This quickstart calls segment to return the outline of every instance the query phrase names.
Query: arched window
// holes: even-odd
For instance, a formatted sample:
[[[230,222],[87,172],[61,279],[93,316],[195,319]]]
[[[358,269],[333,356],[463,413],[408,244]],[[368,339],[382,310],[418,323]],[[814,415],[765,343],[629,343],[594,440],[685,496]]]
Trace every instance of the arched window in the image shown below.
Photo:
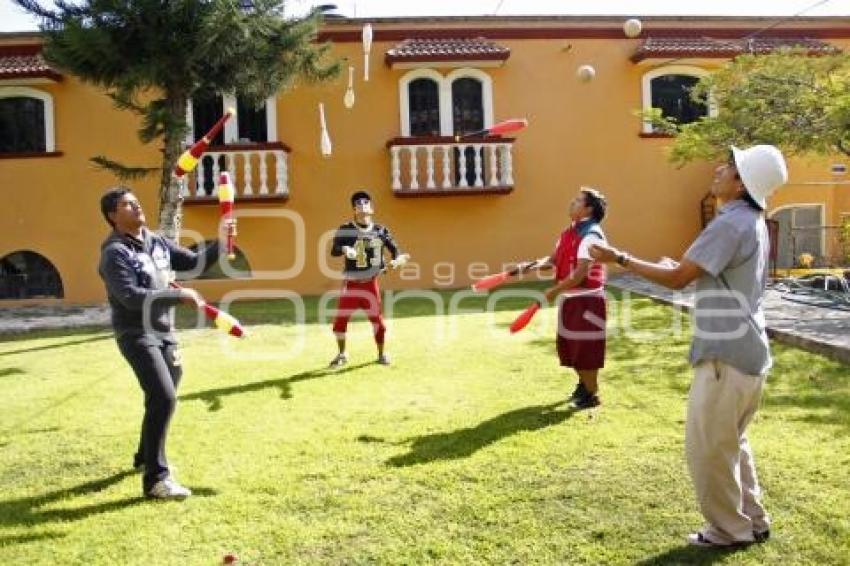
[[[399,80],[399,92],[401,133],[403,137],[429,135],[452,136],[458,133],[456,124],[484,123],[479,129],[493,125],[493,107],[492,80],[489,75],[480,69],[470,68],[457,69],[445,76],[433,69],[422,68],[409,71]]]
[[[414,69],[402,76],[399,82],[399,99],[401,135],[406,137],[411,136],[434,135],[450,135],[450,125],[446,124],[448,117],[444,112],[444,77],[434,69]],[[434,106],[436,96],[436,109]],[[436,119],[436,129],[434,123]]]
[[[196,279],[222,279],[237,278],[242,279],[251,277],[251,269],[246,256],[239,247],[234,247],[234,252],[236,257],[232,260],[228,260],[225,255],[220,255],[218,260],[211,263]],[[197,251],[199,247],[207,247],[213,244],[213,241],[206,241],[201,244],[195,244],[188,246],[192,251]],[[230,268],[225,272],[222,262],[227,262]],[[228,273],[232,275],[235,271],[239,277],[231,277]]]
[[[44,91],[23,87],[0,87],[0,153],[42,153],[55,151],[53,111],[52,96]]]
[[[476,69],[460,69],[448,75],[447,80],[451,87],[452,131],[453,135],[460,135],[480,130],[492,124],[492,103],[491,82],[488,74]],[[464,154],[466,177],[465,182],[466,186],[474,186],[476,179],[476,153],[474,147],[465,147]],[[453,152],[456,164],[461,160],[460,150],[455,148]],[[461,182],[460,166],[455,172],[455,185]],[[481,163],[485,159],[483,147],[479,152],[478,157]]]
[[[452,82],[452,104],[453,130],[455,135],[459,135],[484,129],[484,116],[482,86],[481,82],[473,78],[463,77]]]
[[[715,114],[708,104],[691,99],[691,92],[693,88],[699,81],[701,77],[709,74],[706,70],[696,67],[673,65],[654,70],[643,76],[643,107],[646,112],[652,108],[659,108],[665,118],[671,118],[681,125],[697,121],[701,117]],[[644,132],[649,133],[653,131],[651,124],[647,122],[644,125]]]
[[[0,259],[0,299],[63,298],[64,294],[62,282],[59,273],[52,263],[43,256],[37,253],[29,251],[17,251]]]
[[[407,87],[408,92],[410,136],[440,136],[440,88],[439,83],[431,78],[419,78],[410,82]]]
[[[450,86],[447,90],[448,103],[451,109],[452,127],[450,136],[482,129],[493,125],[493,104],[492,81],[491,77],[481,69],[467,68],[461,68],[453,71],[446,76],[446,83]]]

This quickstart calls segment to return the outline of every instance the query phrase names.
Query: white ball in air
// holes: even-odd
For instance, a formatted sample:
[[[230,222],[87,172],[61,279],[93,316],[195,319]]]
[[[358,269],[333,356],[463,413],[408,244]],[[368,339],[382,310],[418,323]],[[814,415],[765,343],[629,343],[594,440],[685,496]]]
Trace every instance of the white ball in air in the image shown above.
[[[623,27],[624,32],[627,37],[632,38],[639,36],[642,30],[642,22],[638,19],[633,18],[625,21]]]
[[[594,67],[590,65],[582,65],[578,67],[576,72],[577,76],[581,81],[585,82],[589,82],[595,78],[596,72]]]

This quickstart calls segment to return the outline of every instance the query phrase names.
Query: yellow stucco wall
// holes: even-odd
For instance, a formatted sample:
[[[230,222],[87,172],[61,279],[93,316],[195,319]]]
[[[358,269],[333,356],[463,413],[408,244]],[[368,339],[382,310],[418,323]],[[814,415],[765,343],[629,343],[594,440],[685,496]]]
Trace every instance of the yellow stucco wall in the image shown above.
[[[520,116],[528,117],[531,127],[518,135],[514,148],[515,191],[507,196],[475,196],[405,199],[393,197],[390,185],[390,159],[385,143],[400,134],[398,80],[408,71],[389,69],[381,63],[382,54],[396,42],[374,44],[371,81],[356,83],[356,105],[349,111],[342,106],[345,80],[312,88],[300,88],[280,98],[278,106],[279,135],[291,148],[291,199],[283,206],[304,216],[308,246],[306,274],[289,284],[298,291],[315,292],[338,287],[319,272],[317,242],[322,234],[350,218],[349,194],[361,186],[370,190],[376,203],[378,221],[389,225],[401,243],[422,266],[422,279],[414,281],[387,280],[390,286],[434,287],[434,276],[448,273],[448,267],[433,268],[440,262],[452,262],[459,276],[454,285],[468,284],[468,265],[483,261],[495,269],[504,262],[547,254],[567,220],[568,203],[581,184],[596,186],[609,197],[611,217],[606,223],[611,239],[642,255],[678,254],[699,229],[699,203],[710,182],[710,166],[700,164],[677,170],[666,164],[662,149],[670,141],[638,138],[639,120],[631,112],[640,106],[640,78],[642,71],[627,60],[633,46],[624,41],[622,46],[603,40],[577,40],[568,54],[562,50],[563,41],[500,41],[513,51],[504,67],[486,70],[493,79],[495,120]],[[291,264],[291,232],[288,223],[240,221],[239,243],[254,269],[279,269]],[[215,207],[188,208],[184,225],[209,233],[217,219]],[[329,159],[320,157],[317,104],[324,101],[335,154]],[[586,61],[597,66],[598,78],[589,84],[575,80],[575,66]],[[357,62],[362,58],[359,44],[341,44],[336,52]]]
[[[17,159],[0,159],[0,177],[3,190],[3,205],[0,209],[0,223],[4,227],[0,244],[0,257],[19,250],[34,251],[44,256],[53,263],[61,275],[67,303],[100,302],[105,298],[102,284],[97,275],[97,263],[100,243],[108,230],[99,212],[99,198],[104,189],[117,183],[112,175],[95,169],[87,160],[94,155],[105,154],[111,158],[129,163],[156,164],[156,153],[153,147],[141,147],[135,136],[137,125],[134,115],[113,110],[110,98],[68,76],[61,83],[32,85],[28,87],[45,91],[54,96],[56,149],[61,156]],[[156,207],[153,184],[140,185],[139,196],[152,213]]]
[[[513,154],[515,189],[510,195],[399,199],[392,194],[388,140],[400,135],[398,83],[407,70],[387,68],[383,54],[398,41],[373,43],[370,82],[362,82],[362,49],[360,43],[336,43],[334,53],[356,65],[356,105],[347,111],[342,104],[348,73],[334,82],[316,86],[299,86],[277,98],[278,139],[292,147],[289,164],[290,199],[283,203],[237,203],[238,210],[286,211],[303,219],[305,229],[304,270],[293,279],[258,281],[198,281],[196,287],[213,299],[234,288],[284,289],[313,294],[339,287],[318,268],[328,248],[318,249],[322,236],[350,218],[349,194],[358,188],[367,188],[375,199],[377,221],[386,224],[419,265],[421,278],[403,281],[396,276],[385,278],[384,287],[462,286],[469,283],[469,264],[484,262],[495,270],[505,262],[547,254],[568,220],[567,205],[580,185],[594,185],[609,197],[609,215],[604,224],[611,242],[639,256],[680,255],[700,229],[699,202],[709,188],[713,165],[702,163],[676,169],[666,161],[664,150],[671,140],[639,138],[640,120],[632,113],[641,107],[641,76],[653,67],[628,61],[641,40],[583,39],[514,39],[497,41],[512,50],[504,66],[485,70],[493,80],[494,120],[527,116],[531,125],[517,136]],[[96,271],[100,242],[109,230],[99,214],[98,197],[115,180],[108,174],[95,171],[86,160],[97,153],[131,163],[156,165],[157,148],[140,146],[135,136],[135,116],[112,109],[109,98],[67,76],[62,83],[36,86],[53,94],[56,110],[56,146],[62,157],[0,160],[0,175],[7,190],[0,217],[4,227],[0,256],[22,248],[39,252],[51,260],[62,274],[67,303],[104,301],[104,292]],[[242,218],[237,241],[254,270],[286,269],[296,257],[294,225],[287,220]],[[793,164],[791,185],[770,202],[771,209],[801,200],[821,199],[836,218],[840,210],[850,211],[850,191],[843,185],[804,185],[832,179],[824,163]],[[219,221],[217,206],[186,206],[183,226],[211,238]],[[328,160],[320,155],[317,104],[324,101],[334,153]],[[134,184],[152,225],[156,225],[156,181]],[[576,80],[575,71],[580,64],[594,64],[597,79],[587,83]],[[452,262],[457,277],[449,284],[444,277],[450,270],[440,262]],[[436,67],[443,75],[452,70]]]

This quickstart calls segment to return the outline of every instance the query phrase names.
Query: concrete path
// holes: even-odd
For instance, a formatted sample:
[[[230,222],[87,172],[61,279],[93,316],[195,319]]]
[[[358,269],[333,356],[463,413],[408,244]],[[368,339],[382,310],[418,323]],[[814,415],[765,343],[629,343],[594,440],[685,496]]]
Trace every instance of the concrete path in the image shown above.
[[[0,309],[0,335],[22,333],[34,330],[91,327],[101,327],[106,328],[110,326],[110,313],[108,305],[76,307],[53,306],[8,308]]]
[[[764,305],[769,335],[776,341],[798,347],[802,349],[824,355],[832,359],[850,365],[850,311],[827,308],[797,303],[791,300],[795,296],[789,295],[786,299],[780,291],[767,290]],[[651,298],[660,303],[677,307],[688,311],[692,308],[694,290],[692,286],[681,291],[670,290],[642,279],[631,274],[618,274],[610,279],[609,286]]]

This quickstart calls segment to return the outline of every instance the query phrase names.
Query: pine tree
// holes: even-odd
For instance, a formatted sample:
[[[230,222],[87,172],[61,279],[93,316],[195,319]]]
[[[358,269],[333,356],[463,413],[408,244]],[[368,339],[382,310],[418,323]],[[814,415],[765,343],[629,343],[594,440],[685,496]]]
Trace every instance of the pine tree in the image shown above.
[[[236,92],[248,102],[257,105],[270,96],[291,87],[296,80],[320,81],[335,77],[340,65],[327,57],[328,46],[315,44],[315,38],[321,14],[317,9],[302,18],[289,18],[284,14],[285,0],[86,0],[73,4],[65,0],[54,1],[55,8],[43,6],[40,0],[13,0],[20,6],[41,19],[40,26],[45,35],[44,56],[48,62],[88,83],[104,89],[118,108],[135,112],[142,118],[138,137],[144,144],[161,140],[163,157],[161,167],[128,167],[100,155],[91,160],[124,178],[161,171],[159,230],[171,237],[177,237],[180,224],[179,184],[171,175],[187,132],[186,107],[192,97],[205,92]]]

